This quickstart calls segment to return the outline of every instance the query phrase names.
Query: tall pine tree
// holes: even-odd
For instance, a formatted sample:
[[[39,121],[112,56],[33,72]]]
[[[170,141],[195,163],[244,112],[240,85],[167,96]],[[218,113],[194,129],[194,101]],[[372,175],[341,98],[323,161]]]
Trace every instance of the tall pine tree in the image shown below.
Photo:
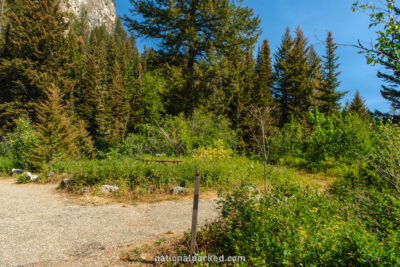
[[[71,122],[65,111],[65,106],[62,104],[63,100],[63,96],[58,88],[54,85],[53,85],[44,91],[45,97],[37,106],[36,110],[38,119],[36,124],[38,143],[35,147],[31,149],[30,154],[29,162],[32,166],[37,168],[40,167],[43,162],[48,163],[54,160],[62,160],[73,159],[76,157],[77,149],[75,143],[75,133]]]
[[[290,86],[290,77],[291,77],[289,60],[292,52],[294,41],[290,33],[290,29],[286,27],[286,30],[282,39],[281,44],[274,56],[275,60],[274,67],[274,75],[275,85],[273,89],[273,95],[275,98],[277,100],[280,114],[280,122],[281,126],[289,121],[290,117],[289,106],[290,101],[291,103]]]
[[[276,83],[275,85],[274,92],[279,104],[281,115],[280,124],[282,125],[290,121],[291,118],[301,120],[311,108],[313,104],[313,96],[314,96],[312,80],[310,76],[311,71],[309,55],[310,50],[310,46],[308,46],[308,41],[303,32],[299,27],[297,27],[295,39],[291,37],[289,28],[287,29],[282,40],[281,46],[275,56],[275,70],[274,74]]]
[[[338,71],[339,66],[338,61],[339,57],[336,55],[337,45],[334,43],[332,33],[328,31],[328,35],[326,41],[326,54],[323,59],[324,59],[323,63],[324,77],[322,85],[319,89],[317,99],[318,97],[319,110],[324,113],[328,113],[328,114],[336,112],[340,109],[340,104],[339,102],[347,92],[336,92],[341,83],[338,79],[338,76],[342,73]]]
[[[255,72],[256,76],[255,87],[255,92],[251,96],[252,102],[258,106],[267,106],[272,104],[272,96],[271,89],[274,82],[272,69],[269,44],[267,40],[264,40],[259,50],[256,63]]]

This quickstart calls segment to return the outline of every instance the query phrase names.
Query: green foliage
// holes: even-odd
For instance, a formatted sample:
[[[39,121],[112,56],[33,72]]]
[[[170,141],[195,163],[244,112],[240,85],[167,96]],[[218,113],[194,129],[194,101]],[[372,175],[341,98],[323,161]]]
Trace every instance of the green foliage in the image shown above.
[[[201,250],[213,255],[245,255],[247,260],[246,265],[259,266],[357,266],[362,265],[385,266],[392,266],[400,264],[398,223],[400,214],[399,198],[378,193],[363,194],[364,199],[351,198],[344,200],[340,200],[336,197],[301,189],[289,183],[285,185],[277,183],[274,190],[259,197],[259,193],[248,186],[244,186],[233,193],[226,196],[222,203],[221,216],[217,222],[211,224],[200,232],[198,244]],[[371,212],[367,211],[372,208]]]
[[[365,104],[365,100],[361,97],[359,91],[356,91],[354,97],[346,109],[347,112],[350,112],[358,114],[361,117],[367,117],[369,116],[369,112]]]
[[[299,120],[303,119],[305,114],[309,111],[313,104],[314,88],[313,82],[314,78],[312,74],[316,74],[314,71],[315,65],[310,63],[310,52],[315,51],[309,46],[308,41],[300,27],[298,27],[294,39],[291,35],[288,27],[282,39],[281,45],[275,55],[274,73],[276,85],[273,93],[277,100],[280,113],[280,120],[281,126],[289,122],[292,116]]]
[[[369,163],[373,169],[374,169],[381,175],[374,175],[374,180],[371,184],[376,186],[378,188],[384,187],[392,189],[398,193],[400,192],[400,142],[400,129],[397,124],[388,123],[380,123],[374,126],[373,137],[374,149],[366,156],[364,156],[365,161]]]
[[[396,0],[374,1],[375,2],[361,0],[354,3],[352,9],[353,11],[358,10],[368,14],[370,22],[369,28],[376,28],[376,37],[375,42],[371,47],[367,47],[359,43],[359,47],[366,58],[368,64],[379,64],[383,66],[383,70],[379,70],[377,76],[383,80],[384,84],[382,85],[381,94],[390,104],[391,108],[390,115],[395,117],[397,120],[399,117],[396,111],[400,109],[400,91],[398,90],[399,82],[399,75],[398,70],[400,66],[400,37],[399,39],[400,23],[398,17],[400,13],[400,9],[396,4]]]
[[[144,162],[131,158],[123,157],[117,159],[95,160],[88,161],[86,160],[74,163],[72,162],[55,162],[51,164],[51,168],[57,172],[68,172],[72,177],[73,183],[72,190],[76,190],[82,187],[87,186],[95,187],[105,184],[115,184],[127,187],[132,189],[139,188],[149,188],[155,186],[161,190],[167,190],[173,185],[177,185],[189,187],[193,186],[194,180],[194,175],[197,169],[202,171],[202,186],[206,187],[223,188],[228,188],[237,184],[244,179],[248,179],[253,181],[257,181],[262,178],[262,165],[258,163],[245,158],[240,158],[222,159],[211,161],[206,161],[201,159],[189,158],[182,158],[183,162],[178,165],[174,164],[162,164],[154,162]]]
[[[331,175],[338,176],[342,176],[348,169],[347,165],[358,169],[357,165],[361,166],[359,162],[362,155],[369,153],[373,146],[373,142],[369,122],[355,114],[347,114],[342,115],[338,114],[325,115],[317,111],[313,113],[308,113],[308,126],[306,127],[295,121],[284,126],[281,131],[276,133],[271,140],[271,160],[277,162],[307,169],[314,172],[321,171],[329,171]]]
[[[12,168],[14,168],[14,164],[13,160],[7,157],[0,156],[0,175],[9,175],[10,171],[11,173]]]
[[[7,15],[8,19],[8,31],[3,53],[0,60],[0,108],[3,108],[5,112],[1,114],[0,123],[4,126],[9,120],[17,117],[25,113],[30,115],[34,119],[34,110],[33,106],[42,95],[43,90],[53,84],[59,87],[64,94],[70,94],[72,88],[71,83],[66,74],[68,67],[66,64],[68,57],[65,33],[68,27],[68,23],[66,22],[57,2],[52,0],[34,1],[36,0],[15,0]],[[18,108],[13,111],[13,106]]]
[[[162,95],[165,90],[165,83],[159,72],[147,72],[143,77],[140,82],[138,88],[133,92],[132,108],[133,112],[132,117],[136,125],[144,124],[149,123],[159,123],[162,115],[164,112],[164,105],[162,99]]]
[[[328,35],[326,41],[326,54],[324,57],[323,67],[324,71],[324,75],[322,83],[318,93],[317,99],[319,100],[318,105],[321,112],[326,113],[331,113],[339,111],[340,104],[339,102],[347,92],[336,92],[341,83],[338,79],[338,76],[342,73],[337,71],[339,67],[338,60],[339,59],[336,54],[336,50],[338,46],[334,43],[332,32],[328,32]]]
[[[1,137],[0,142],[0,157],[3,156],[9,156],[10,152],[9,144],[8,140],[6,136],[2,136],[4,137]]]
[[[37,112],[38,122],[36,125],[36,129],[37,143],[29,149],[29,158],[27,159],[32,168],[37,168],[41,167],[42,163],[48,163],[59,158],[74,160],[77,156],[77,148],[75,142],[75,132],[71,121],[65,111],[65,107],[62,103],[62,96],[58,87],[54,87],[45,91],[46,98],[41,102],[40,102],[36,111]]]
[[[210,96],[212,85],[204,74],[213,67],[214,61],[209,59],[216,57],[220,58],[234,51],[241,55],[245,54],[255,43],[260,32],[258,17],[254,16],[253,10],[240,4],[240,2],[230,0],[216,1],[185,1],[181,0],[165,1],[160,0],[148,1],[137,1],[131,0],[132,7],[131,12],[134,18],[125,17],[128,29],[138,35],[158,39],[160,43],[158,52],[162,59],[173,65],[182,67],[185,78],[184,90],[180,96],[182,100],[175,108],[179,112],[189,114]],[[137,19],[136,15],[140,15],[144,19]]]
[[[28,166],[29,155],[29,151],[38,143],[38,139],[35,133],[31,124],[30,120],[25,118],[19,118],[16,122],[16,128],[13,133],[9,135],[9,142],[12,160],[16,167],[25,168]]]
[[[199,110],[194,112],[193,116],[188,119],[183,114],[173,117],[168,117],[162,120],[158,125],[148,124],[141,125],[140,134],[130,134],[125,140],[120,147],[121,154],[132,155],[144,153],[157,154],[166,153],[172,155],[190,155],[194,149],[201,147],[209,147],[213,146],[216,140],[221,140],[227,148],[236,149],[236,138],[234,132],[230,127],[229,123],[224,117],[211,114],[213,113],[204,112]]]

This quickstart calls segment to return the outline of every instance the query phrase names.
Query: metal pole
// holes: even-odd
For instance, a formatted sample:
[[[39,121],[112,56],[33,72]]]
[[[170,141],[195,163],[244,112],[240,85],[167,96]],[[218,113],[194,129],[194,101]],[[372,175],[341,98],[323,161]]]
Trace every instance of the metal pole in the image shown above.
[[[191,255],[193,255],[196,251],[197,241],[196,243],[197,227],[198,213],[199,201],[199,197],[200,183],[201,175],[200,171],[196,171],[196,176],[194,192],[193,212],[192,220],[191,237]]]

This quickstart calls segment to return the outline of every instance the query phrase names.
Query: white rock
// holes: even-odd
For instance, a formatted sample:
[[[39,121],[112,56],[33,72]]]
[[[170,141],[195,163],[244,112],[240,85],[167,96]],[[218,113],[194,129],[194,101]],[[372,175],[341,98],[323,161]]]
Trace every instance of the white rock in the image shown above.
[[[33,181],[38,179],[40,177],[38,175],[34,175],[29,172],[27,172],[26,177],[28,180]]]
[[[100,190],[104,193],[111,193],[115,192],[119,190],[119,187],[118,186],[108,185],[105,185],[101,186]]]
[[[54,172],[50,172],[47,176],[47,178],[51,178],[56,174]]]
[[[177,186],[178,187],[174,187],[171,189],[171,193],[174,195],[176,195],[187,192],[187,189],[183,187]]]

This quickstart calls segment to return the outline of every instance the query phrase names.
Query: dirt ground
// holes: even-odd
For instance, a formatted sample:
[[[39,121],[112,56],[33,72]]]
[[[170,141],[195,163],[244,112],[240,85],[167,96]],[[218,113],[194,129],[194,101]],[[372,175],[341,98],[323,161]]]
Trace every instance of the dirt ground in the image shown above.
[[[120,261],[120,254],[127,246],[138,245],[164,238],[180,235],[191,228],[192,201],[169,201],[152,204],[141,204],[136,206],[124,204],[115,204],[95,206],[91,205],[78,205],[75,201],[64,194],[57,192],[56,185],[17,185],[13,179],[0,180],[0,266],[124,266],[124,262]],[[203,224],[216,218],[217,214],[215,199],[200,200],[199,217],[199,223]]]

